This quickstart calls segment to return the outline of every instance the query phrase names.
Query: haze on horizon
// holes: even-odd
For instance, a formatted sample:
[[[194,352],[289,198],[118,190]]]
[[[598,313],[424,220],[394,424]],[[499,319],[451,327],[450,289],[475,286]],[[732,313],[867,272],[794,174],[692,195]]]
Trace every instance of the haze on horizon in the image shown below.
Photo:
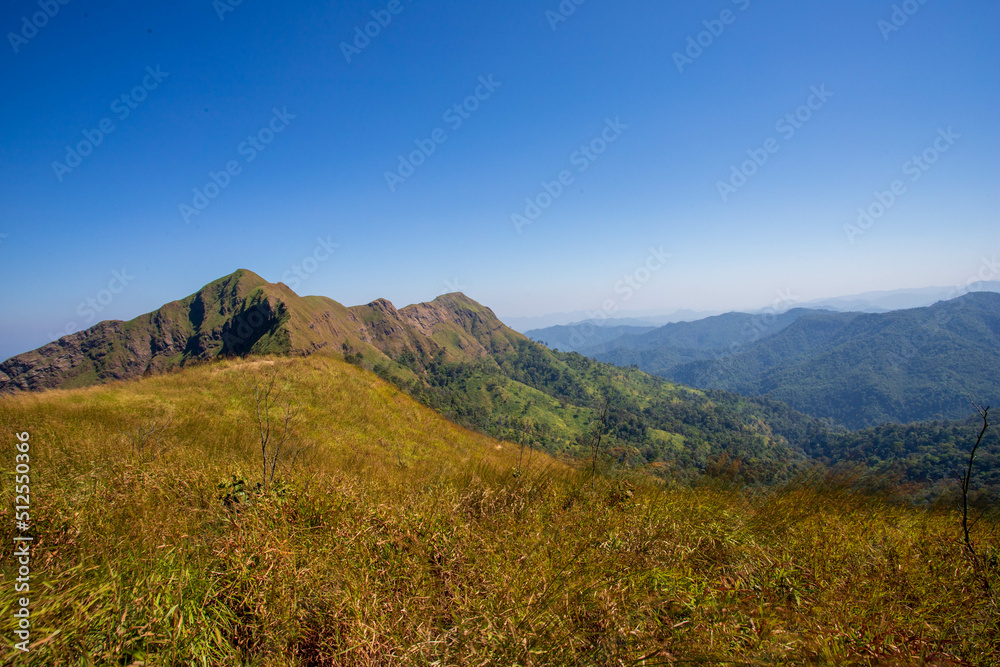
[[[516,2],[495,6],[385,0],[345,3],[302,1],[291,8],[222,0],[158,7],[32,1],[14,2],[0,10],[2,94],[0,101],[0,273],[4,282],[0,360],[105,319],[130,319],[190,293],[239,267],[351,306],[383,297],[400,306],[461,290],[504,318],[601,309],[614,302],[617,316],[639,311],[760,309],[789,294],[798,302],[879,290],[967,284],[971,279],[999,280],[997,157],[1000,152],[1000,6],[983,0],[953,6],[932,0],[825,5],[727,0],[672,7],[646,0],[623,6],[605,2]],[[107,293],[112,297],[97,310],[85,305]]]

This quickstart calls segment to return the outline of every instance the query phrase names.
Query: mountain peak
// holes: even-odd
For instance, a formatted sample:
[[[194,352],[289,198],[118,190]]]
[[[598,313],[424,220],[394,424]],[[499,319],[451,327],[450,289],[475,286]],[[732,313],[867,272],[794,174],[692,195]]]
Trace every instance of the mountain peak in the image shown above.
[[[970,291],[962,295],[951,300],[954,304],[964,304],[971,303],[989,305],[1000,303],[1000,293],[989,291]],[[946,303],[948,301],[942,301],[937,304]]]
[[[490,309],[464,294],[463,292],[452,292],[439,296],[430,302],[432,305],[463,309],[475,312],[489,313],[491,316],[495,317]],[[426,304],[416,304],[419,305],[428,305]]]
[[[384,298],[379,298],[367,304],[367,307],[379,312],[390,314],[394,314],[398,311],[393,304],[388,300]]]
[[[247,289],[251,290],[264,285],[271,285],[266,280],[254,272],[247,269],[240,268],[232,273],[217,279],[204,286],[199,292],[219,287],[240,285]]]
[[[202,287],[195,293],[127,322],[104,322],[33,351],[11,358],[0,365],[0,392],[77,387],[164,371],[193,361],[254,354],[309,354],[322,350],[359,354],[368,359],[394,360],[407,351],[422,356],[443,353],[451,360],[478,358],[509,348],[521,335],[507,328],[490,310],[461,293],[445,294],[428,303],[417,304],[398,310],[386,299],[377,299],[364,306],[348,308],[331,299],[319,296],[301,297],[283,283],[271,283],[249,269],[239,269]]]

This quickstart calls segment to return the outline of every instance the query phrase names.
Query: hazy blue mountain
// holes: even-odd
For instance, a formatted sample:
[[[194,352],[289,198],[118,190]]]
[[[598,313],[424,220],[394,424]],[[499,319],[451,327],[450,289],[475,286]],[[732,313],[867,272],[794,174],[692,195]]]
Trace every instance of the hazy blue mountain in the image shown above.
[[[666,376],[678,365],[695,361],[712,359],[730,354],[764,337],[778,332],[807,314],[823,312],[797,308],[781,313],[728,313],[691,322],[673,323],[645,333],[631,332],[609,341],[580,348],[583,353],[596,359],[622,366],[636,365],[647,372]]]
[[[638,335],[655,330],[656,326],[626,325],[619,325],[589,321],[576,324],[555,326],[542,329],[530,330],[523,333],[532,340],[543,343],[551,349],[569,352],[580,351],[612,341],[627,335]]]
[[[596,318],[594,311],[575,311],[567,313],[557,313],[540,316],[524,317],[500,316],[506,326],[526,335],[530,333],[559,326],[574,326],[592,323],[602,326],[631,326],[656,327],[675,322],[693,321],[718,314],[719,311],[696,311],[688,309],[668,310],[659,311],[637,311],[618,317]]]
[[[808,313],[784,328],[728,356],[684,363],[657,374],[697,387],[723,389],[749,395],[765,395],[784,402],[805,413],[857,428],[892,422],[909,422],[940,418],[963,419],[970,411],[969,398],[1000,405],[1000,293],[977,292],[927,307],[876,314],[854,313]]]
[[[809,301],[800,305],[812,308],[819,308],[847,312],[881,312],[930,306],[939,301],[954,299],[966,293],[965,289],[953,287],[929,287],[921,288],[866,292],[861,294]],[[973,291],[1000,292],[1000,281],[983,281],[972,286]]]
[[[797,308],[843,312],[881,313],[904,309],[926,307],[943,300],[951,300],[971,291],[1000,292],[1000,281],[980,281],[967,288],[953,287],[932,287],[874,291],[857,294],[817,299],[795,304]],[[592,311],[574,311],[531,317],[501,317],[506,325],[534,339],[547,340],[554,339],[558,336],[547,331],[556,327],[584,325],[588,322],[599,323]],[[658,327],[672,323],[697,321],[719,315],[719,311],[706,311],[686,309],[668,310],[637,311],[627,316],[604,319],[603,325],[609,327],[623,326]],[[749,315],[771,313],[774,309],[748,310]],[[587,347],[603,346],[605,340],[595,343],[588,343]],[[560,345],[560,349],[571,349]]]

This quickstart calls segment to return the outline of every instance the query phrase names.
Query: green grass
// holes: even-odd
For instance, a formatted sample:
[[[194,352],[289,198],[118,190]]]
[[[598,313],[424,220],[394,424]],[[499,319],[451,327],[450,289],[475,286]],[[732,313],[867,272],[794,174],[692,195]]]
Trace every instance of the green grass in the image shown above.
[[[32,502],[38,540],[32,562],[33,651],[25,656],[5,648],[4,665],[651,665],[656,664],[987,665],[1000,663],[998,608],[986,597],[960,546],[958,519],[951,511],[911,509],[852,491],[849,484],[802,482],[752,496],[712,484],[685,489],[613,469],[594,479],[570,464],[520,449],[455,426],[371,374],[335,359],[315,355],[307,358],[213,363],[142,381],[0,398],[0,425],[11,444],[13,432],[31,432]],[[248,398],[240,383],[241,373],[279,368],[286,392],[300,411],[296,441],[307,448],[294,465],[279,468],[279,481],[266,496],[252,493],[260,465]],[[12,636],[13,566],[5,558],[0,593],[0,633]],[[13,475],[3,474],[0,538],[11,545]],[[127,435],[138,426],[169,421],[160,438],[135,453]],[[998,554],[996,524],[985,518],[975,530],[982,553]],[[223,503],[234,476],[252,488],[242,503]]]

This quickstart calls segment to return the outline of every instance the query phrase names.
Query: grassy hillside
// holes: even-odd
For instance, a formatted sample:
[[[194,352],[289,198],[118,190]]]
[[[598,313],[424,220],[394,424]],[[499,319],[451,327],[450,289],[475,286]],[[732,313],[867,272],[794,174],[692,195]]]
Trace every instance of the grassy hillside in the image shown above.
[[[325,356],[216,362],[134,382],[0,398],[2,432],[30,432],[35,550],[32,557],[32,651],[24,655],[5,650],[4,665],[644,665],[676,663],[986,665],[999,661],[1000,617],[963,556],[953,513],[902,508],[854,492],[845,484],[798,483],[750,496],[716,486],[680,487],[608,471],[596,478],[536,452],[521,459],[520,448],[456,427],[368,372]],[[274,372],[297,414],[288,452],[303,451],[279,464],[275,482],[264,495],[253,488],[261,472],[252,396],[243,381]],[[0,599],[0,633],[12,637],[13,565],[5,558]],[[992,517],[979,523],[973,535],[987,557],[1000,553]],[[0,507],[0,539],[12,544],[11,505]],[[13,497],[12,465],[0,476],[4,498]]]
[[[719,392],[711,398],[699,390],[686,388],[634,369],[624,369],[591,360],[576,353],[558,353],[524,339],[513,342],[508,351],[498,352],[474,362],[450,362],[441,357],[400,356],[396,365],[376,364],[374,370],[457,422],[495,436],[521,442],[550,453],[588,458],[599,435],[602,454],[621,464],[645,467],[663,476],[694,478],[720,457],[741,461],[744,482],[769,483],[786,479],[808,463],[800,443],[790,441],[769,424],[770,407],[762,403],[752,415],[737,408],[739,397]],[[410,372],[400,377],[399,365]]]
[[[393,363],[374,364],[374,370],[426,404],[468,427],[554,454],[589,458],[596,435],[601,434],[601,456],[666,478],[692,480],[724,463],[736,468],[741,483],[757,486],[781,482],[820,462],[823,466],[860,465],[876,476],[889,476],[908,486],[912,498],[952,497],[958,489],[954,481],[964,466],[978,427],[973,419],[882,426],[871,430],[848,432],[765,397],[747,397],[723,391],[691,389],[631,368],[619,368],[572,353],[555,352],[529,341],[516,341],[509,350],[472,362],[449,362],[440,358],[403,354]],[[1000,490],[1000,431],[988,431],[972,488],[985,497]],[[604,405],[609,411],[601,420]]]

